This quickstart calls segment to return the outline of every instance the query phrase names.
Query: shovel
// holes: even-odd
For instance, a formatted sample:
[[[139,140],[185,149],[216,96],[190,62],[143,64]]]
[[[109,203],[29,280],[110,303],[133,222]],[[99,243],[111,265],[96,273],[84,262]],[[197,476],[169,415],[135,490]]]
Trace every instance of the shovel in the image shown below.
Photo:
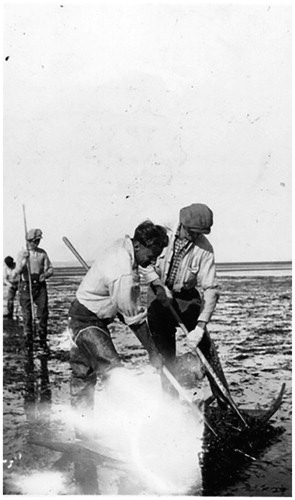
[[[167,378],[171,384],[177,391],[179,395],[183,399],[188,403],[194,414],[199,418],[200,416],[200,410],[198,410],[185,391],[181,386],[179,383],[167,368],[164,364],[162,369],[163,373]],[[205,425],[206,425],[211,432],[217,437],[217,433],[215,431],[204,416],[203,414],[201,415],[204,420]]]
[[[238,416],[245,427],[249,427],[246,421],[233,400],[228,390],[221,382],[211,366],[199,348],[197,347],[193,353],[197,355],[206,370],[208,378],[222,399],[225,400]],[[257,412],[243,411],[249,417],[256,420],[256,421],[265,422],[272,416],[279,407],[281,403],[285,388],[285,384],[284,383],[277,398],[273,403],[269,410],[264,410]],[[61,238],[87,272],[90,268],[85,261],[66,237]],[[183,391],[181,387],[165,366],[163,369],[164,373],[181,396],[183,396]],[[171,312],[179,326],[187,336],[189,332],[174,309],[172,305],[168,305]],[[214,434],[216,433],[207,422],[205,422]],[[254,417],[254,412],[256,413]]]
[[[271,418],[281,405],[286,385],[284,382],[282,385],[280,391],[276,399],[272,403],[270,407],[266,410],[239,410],[233,400],[229,391],[219,379],[213,369],[200,349],[196,347],[193,353],[197,355],[206,370],[208,378],[222,399],[225,400],[234,411],[243,423],[245,427],[249,428],[249,426],[241,412],[242,411],[246,418],[253,424],[259,423],[259,425],[267,422]],[[179,316],[171,304],[168,306],[179,326],[186,335],[189,333]]]
[[[244,418],[240,412],[227,389],[221,382],[215,373],[213,369],[200,349],[197,346],[194,351],[197,355],[205,369],[210,380],[219,394],[220,394],[223,400],[225,400],[238,416],[245,426],[248,427],[248,425]],[[177,322],[179,326],[186,335],[189,333],[187,329],[177,313],[170,303],[169,305],[169,309],[172,314]]]
[[[195,351],[206,370],[210,379],[219,393],[221,393],[223,398],[232,408],[235,411],[246,427],[248,426],[246,422],[236,406],[229,393],[225,387],[220,382],[212,368],[199,348],[196,348]],[[89,266],[66,237],[63,237],[62,240],[71,251],[75,255],[77,259],[86,270],[89,270]],[[164,365],[163,372],[166,376],[172,385],[175,387],[179,394],[183,396],[183,392],[180,386],[176,380],[168,370]],[[180,327],[186,335],[188,335],[188,331],[178,315],[172,306],[173,305],[169,305],[170,310]],[[211,429],[214,433],[213,429]]]
[[[167,368],[166,366],[163,366],[163,372],[171,384],[177,391],[180,396],[188,403],[195,413],[197,411],[195,406],[178,382]],[[64,236],[62,239],[66,245],[76,257],[87,272],[89,270],[89,266],[68,239]],[[214,430],[207,421],[208,420],[204,419],[205,424],[216,437],[217,435]],[[205,417],[202,415],[203,419]],[[199,418],[199,413],[198,416]]]

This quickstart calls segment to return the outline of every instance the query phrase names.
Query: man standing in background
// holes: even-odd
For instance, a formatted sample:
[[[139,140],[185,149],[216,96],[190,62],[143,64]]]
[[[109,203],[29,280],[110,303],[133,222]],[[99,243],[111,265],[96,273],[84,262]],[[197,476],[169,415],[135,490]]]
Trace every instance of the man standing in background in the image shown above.
[[[31,229],[26,233],[27,249],[19,252],[15,272],[20,278],[19,291],[20,303],[22,310],[24,333],[27,347],[32,349],[33,343],[33,323],[31,297],[32,296],[33,302],[37,307],[38,330],[40,341],[40,346],[45,352],[49,352],[47,341],[47,325],[49,312],[48,311],[48,297],[46,283],[46,279],[53,275],[53,268],[49,258],[45,250],[39,248],[39,244],[42,237],[42,231],[39,229]]]
[[[15,270],[16,264],[11,256],[7,256],[4,260],[3,279],[3,283],[7,290],[7,311],[3,317],[7,319],[13,319],[14,306],[14,302],[18,287],[18,279],[15,275]]]

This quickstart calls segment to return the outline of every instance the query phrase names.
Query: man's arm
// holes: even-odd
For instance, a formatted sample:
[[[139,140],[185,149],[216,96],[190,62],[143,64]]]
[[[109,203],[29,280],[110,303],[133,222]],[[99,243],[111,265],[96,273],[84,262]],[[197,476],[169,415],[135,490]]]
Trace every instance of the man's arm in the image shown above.
[[[44,262],[44,273],[40,275],[39,279],[40,279],[41,282],[52,276],[54,272],[54,270],[50,260],[46,252],[45,251]]]
[[[7,286],[10,286],[10,283],[8,277],[9,277],[8,274],[6,266],[3,266],[3,284]]]
[[[188,335],[187,340],[189,346],[194,349],[202,339],[208,322],[209,322],[214,311],[219,297],[217,277],[216,276],[216,269],[213,252],[209,251],[204,254],[200,263],[199,272],[197,278],[197,286],[202,288],[203,293],[201,309],[196,326]]]
[[[161,280],[155,269],[151,264],[145,268],[139,267],[140,275],[141,273],[147,286],[149,284],[157,299],[164,307],[168,307],[170,303],[171,305],[172,295],[169,290]]]
[[[202,289],[203,293],[203,297],[200,314],[198,320],[198,326],[205,326],[209,322],[214,311],[219,297],[218,284],[216,273],[216,269],[213,252],[206,252],[201,261],[198,276],[198,284]]]
[[[147,312],[146,308],[140,307],[139,301],[140,297],[140,288],[138,283],[134,279],[133,275],[124,275],[114,282],[110,288],[110,294],[113,301],[117,306],[119,312],[122,316],[124,321],[134,333],[143,346],[147,351],[149,355],[151,364],[158,368],[162,365],[161,357],[152,338],[146,322]]]
[[[28,251],[23,249],[18,253],[16,262],[16,266],[13,272],[13,278],[18,277],[22,274],[25,269],[29,257],[29,253]]]

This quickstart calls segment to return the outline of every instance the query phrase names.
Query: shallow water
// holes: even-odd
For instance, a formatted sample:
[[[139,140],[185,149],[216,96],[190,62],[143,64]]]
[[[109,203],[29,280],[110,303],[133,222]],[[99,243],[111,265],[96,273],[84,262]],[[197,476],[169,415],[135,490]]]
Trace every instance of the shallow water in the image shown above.
[[[111,467],[88,460],[88,467],[81,468],[81,462],[76,455],[66,458],[61,452],[30,444],[32,440],[64,443],[74,440],[74,426],[64,418],[70,399],[70,373],[65,330],[67,322],[67,312],[81,278],[66,278],[59,277],[48,281],[50,311],[49,328],[49,339],[51,354],[48,358],[35,349],[33,356],[28,357],[22,338],[21,321],[4,322],[3,335],[3,371],[4,375],[3,418],[4,494],[82,494],[86,487],[96,489],[95,477],[100,479],[98,489],[101,494],[149,494],[148,484],[140,485],[134,480],[131,486],[126,484],[126,474]],[[250,459],[237,472],[232,462],[232,474],[219,480],[213,467],[211,490],[207,483],[206,491],[197,488],[187,494],[218,496],[291,496],[291,343],[291,277],[220,277],[221,296],[210,326],[210,332],[218,347],[221,360],[235,402],[242,408],[268,407],[279,392],[282,382],[287,383],[283,403],[271,421],[274,428],[283,428],[283,432],[256,454],[254,449]],[[111,327],[115,345],[128,367],[139,374],[148,364],[147,355],[130,330],[116,323]],[[185,352],[183,334],[178,331],[178,354]],[[46,481],[47,490],[43,484],[46,472],[60,475]],[[210,395],[209,385],[205,383],[200,395]],[[102,388],[98,385],[97,391],[98,397]]]

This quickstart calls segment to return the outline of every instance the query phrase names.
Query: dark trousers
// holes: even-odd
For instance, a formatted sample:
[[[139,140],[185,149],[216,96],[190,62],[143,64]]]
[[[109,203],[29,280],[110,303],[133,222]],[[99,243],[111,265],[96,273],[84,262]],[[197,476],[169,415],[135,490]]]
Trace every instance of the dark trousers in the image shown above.
[[[72,372],[71,381],[71,402],[74,407],[85,408],[91,409],[94,404],[94,393],[97,376],[105,377],[110,369],[121,365],[120,359],[113,343],[107,325],[111,320],[101,320],[94,314],[76,300],[72,304],[69,313],[69,321],[68,325],[72,338],[75,343],[70,351],[70,363]]]
[[[156,345],[160,352],[164,357],[167,364],[172,370],[176,355],[176,333],[177,323],[170,311],[169,308],[164,307],[158,300],[155,299],[150,302],[148,309],[148,322],[151,333]],[[201,301],[199,294],[196,290],[175,293],[173,297],[173,307],[189,331],[195,328],[200,311]]]
[[[37,307],[38,331],[41,342],[46,341],[47,335],[47,325],[49,312],[48,311],[48,299],[46,283],[42,282],[43,283],[32,283],[32,290],[33,302]],[[22,310],[24,333],[27,339],[28,340],[32,340],[32,312],[29,285],[27,282],[21,282],[19,289],[19,299]]]
[[[152,293],[150,290],[149,294],[150,304],[148,308],[148,322],[151,333],[157,347],[164,358],[168,369],[173,373],[174,365],[176,357],[176,333],[177,323],[169,309],[162,306],[160,302],[156,299],[152,300]],[[201,301],[199,293],[194,289],[173,294],[173,307],[186,327],[188,331],[194,330],[200,313]],[[198,346],[208,361],[214,369],[216,373],[225,386],[228,387],[220,362],[216,348],[211,338],[207,329],[206,329],[201,341]],[[212,391],[215,395],[217,393],[210,382]]]
[[[7,296],[7,315],[8,317],[13,318],[14,306],[14,302],[17,291],[17,287],[8,287]]]

